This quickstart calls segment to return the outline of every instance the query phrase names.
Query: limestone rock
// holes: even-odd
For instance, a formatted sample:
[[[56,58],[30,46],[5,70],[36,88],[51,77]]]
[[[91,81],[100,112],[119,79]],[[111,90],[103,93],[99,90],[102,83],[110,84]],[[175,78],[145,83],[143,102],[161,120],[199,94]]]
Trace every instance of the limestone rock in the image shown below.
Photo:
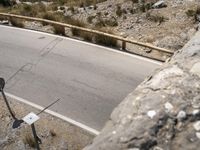
[[[172,57],[170,62],[165,64],[150,77],[135,89],[135,91],[128,95],[124,101],[113,111],[109,120],[99,136],[94,139],[93,143],[83,150],[129,150],[133,149],[146,150],[184,150],[182,149],[192,150],[197,149],[200,145],[199,139],[200,137],[200,115],[199,111],[200,91],[199,92],[200,84],[199,75],[200,47],[200,32],[198,32],[187,45]]]

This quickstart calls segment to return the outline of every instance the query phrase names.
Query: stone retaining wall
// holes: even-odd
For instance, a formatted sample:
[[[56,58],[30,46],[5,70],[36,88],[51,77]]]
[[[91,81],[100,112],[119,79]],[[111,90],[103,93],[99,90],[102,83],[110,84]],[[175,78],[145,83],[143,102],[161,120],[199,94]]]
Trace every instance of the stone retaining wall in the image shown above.
[[[135,91],[128,95],[125,99],[112,113],[110,119],[105,126],[100,135],[95,138],[92,144],[85,148],[84,150],[150,150],[148,149],[157,150],[194,150],[200,148],[200,30],[181,50],[177,51],[173,57],[151,76],[149,77],[135,89]]]

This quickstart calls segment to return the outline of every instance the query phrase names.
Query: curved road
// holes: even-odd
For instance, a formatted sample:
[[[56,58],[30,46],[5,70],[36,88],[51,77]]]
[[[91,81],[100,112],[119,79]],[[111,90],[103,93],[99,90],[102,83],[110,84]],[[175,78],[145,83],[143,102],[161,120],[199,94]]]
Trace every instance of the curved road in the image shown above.
[[[3,26],[0,26],[0,76],[5,78],[7,82],[5,91],[26,99],[41,106],[45,106],[59,97],[62,100],[50,109],[63,115],[73,119],[94,129],[99,130],[103,127],[104,123],[109,119],[110,114],[115,107],[148,75],[156,68],[159,66],[159,63],[153,61],[122,53],[103,47],[53,35],[37,32]]]

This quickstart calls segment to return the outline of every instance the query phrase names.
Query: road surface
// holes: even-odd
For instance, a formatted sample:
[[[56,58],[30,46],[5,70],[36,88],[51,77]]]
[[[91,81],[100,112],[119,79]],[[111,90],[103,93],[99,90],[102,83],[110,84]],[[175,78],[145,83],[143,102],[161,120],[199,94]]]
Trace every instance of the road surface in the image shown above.
[[[103,127],[104,123],[108,120],[111,112],[140,82],[156,68],[160,65],[156,62],[134,56],[123,54],[113,50],[103,47],[53,35],[8,27],[0,26],[0,76],[5,78],[7,81],[5,91],[26,99],[41,106],[45,106],[58,98],[62,100],[50,109],[75,120],[94,129],[99,130]]]

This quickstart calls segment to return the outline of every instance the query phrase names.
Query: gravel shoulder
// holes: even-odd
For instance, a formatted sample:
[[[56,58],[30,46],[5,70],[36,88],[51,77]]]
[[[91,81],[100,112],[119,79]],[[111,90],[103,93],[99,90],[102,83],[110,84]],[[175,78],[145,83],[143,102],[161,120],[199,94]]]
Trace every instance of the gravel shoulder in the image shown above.
[[[42,144],[40,145],[41,149],[58,150],[80,150],[91,142],[94,136],[81,129],[62,120],[52,116],[46,113],[42,113],[39,120],[35,124],[38,136],[42,139]],[[28,142],[28,139],[32,139],[32,134],[31,127],[24,123],[20,127],[16,129],[12,129],[13,120],[8,111],[4,101],[0,96],[0,107],[1,105],[0,114],[0,150],[30,150],[35,149],[29,145],[32,142]],[[37,113],[39,110],[24,104],[16,101],[12,99],[9,99],[10,104],[17,118],[22,118],[31,112]]]

